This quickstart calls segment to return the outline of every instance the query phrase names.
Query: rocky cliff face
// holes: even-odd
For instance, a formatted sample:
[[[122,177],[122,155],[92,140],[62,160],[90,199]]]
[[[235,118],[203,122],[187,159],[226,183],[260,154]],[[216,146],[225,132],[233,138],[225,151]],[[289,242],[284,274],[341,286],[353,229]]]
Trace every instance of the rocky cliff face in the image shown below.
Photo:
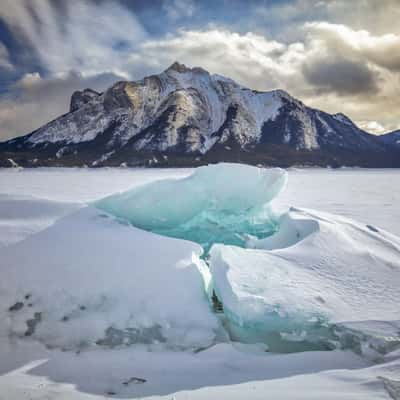
[[[77,110],[87,103],[91,100],[96,98],[100,96],[100,93],[97,92],[89,88],[87,88],[82,91],[78,91],[74,92],[71,98],[70,105],[70,112],[73,112]]]
[[[217,161],[241,161],[276,165],[309,164],[360,164],[364,155],[374,154],[375,159],[391,163],[392,159],[384,156],[389,150],[386,144],[360,129],[342,114],[331,115],[308,107],[283,91],[258,92],[241,86],[232,80],[218,75],[212,75],[200,68],[189,68],[176,62],[161,74],[147,77],[140,81],[132,82],[124,81],[118,82],[102,94],[89,89],[76,92],[71,97],[70,112],[52,121],[28,135],[0,144],[4,164],[6,158],[16,159],[26,165],[86,165],[91,166],[128,164],[126,165],[189,165]]]

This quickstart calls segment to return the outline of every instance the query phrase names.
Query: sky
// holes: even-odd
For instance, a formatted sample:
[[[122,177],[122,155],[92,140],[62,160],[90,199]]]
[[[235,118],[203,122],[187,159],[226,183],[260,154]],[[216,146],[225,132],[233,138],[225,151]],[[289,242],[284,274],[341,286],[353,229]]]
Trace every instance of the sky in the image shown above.
[[[256,90],[284,89],[307,105],[332,113],[341,112],[349,116],[362,128],[372,133],[379,134],[400,128],[400,0],[143,0],[0,0],[0,140],[26,134],[68,111],[72,91],[89,87],[101,92],[118,80],[136,80],[164,70],[176,60],[190,67],[198,66],[233,79],[243,85]]]

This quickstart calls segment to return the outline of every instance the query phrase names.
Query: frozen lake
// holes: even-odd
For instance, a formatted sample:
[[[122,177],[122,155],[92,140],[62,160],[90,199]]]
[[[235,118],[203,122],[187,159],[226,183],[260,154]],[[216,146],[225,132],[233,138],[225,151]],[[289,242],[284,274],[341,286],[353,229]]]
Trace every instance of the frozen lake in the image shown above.
[[[289,171],[289,183],[286,189],[275,202],[275,206],[283,209],[292,206],[316,209],[350,217],[361,222],[379,227],[400,236],[400,170],[390,169],[341,169],[337,170],[321,169],[294,169]],[[118,191],[122,191],[147,182],[170,177],[181,177],[189,175],[192,170],[188,169],[53,169],[27,169],[19,171],[10,169],[0,169],[0,194],[30,196],[62,201],[85,202],[94,200]]]
[[[400,170],[350,169],[290,169],[287,188],[273,201],[274,208],[283,212],[292,207],[314,209],[319,211],[293,211],[282,223],[283,243],[261,240],[246,248],[218,245],[208,261],[211,274],[200,259],[199,245],[139,230],[106,215],[97,208],[81,206],[111,194],[166,178],[181,178],[192,174],[193,169],[83,169],[42,168],[38,169],[0,169],[0,303],[4,306],[0,310],[0,400],[4,394],[8,400],[52,398],[91,399],[117,398],[180,399],[264,399],[267,392],[272,398],[293,399],[389,399],[399,385],[400,367],[398,347],[399,239],[380,230],[400,235]],[[355,329],[363,329],[373,338],[390,344],[382,355],[369,346],[369,335],[362,345],[362,353],[339,347],[332,351],[305,351],[302,346],[290,354],[281,354],[263,343],[240,341],[241,332],[222,329],[206,295],[203,279],[212,276],[215,290],[221,298],[226,318],[253,316],[255,322],[262,322],[270,305],[277,304],[293,318],[314,306],[345,323],[353,321]],[[120,332],[142,332],[115,344],[106,342],[108,330],[116,326]],[[256,189],[262,187],[256,179],[248,191],[234,181],[237,175],[226,185],[239,193],[258,193]],[[282,325],[282,338],[295,343],[305,338]],[[175,198],[180,190],[172,190],[165,197],[165,203],[181,209]],[[162,198],[156,190],[143,202],[153,216],[152,200]],[[212,173],[206,183],[214,180],[213,192],[217,192],[226,175],[219,182]],[[350,217],[361,224],[325,214],[320,211]],[[201,188],[202,181],[196,180],[190,187]],[[189,197],[188,205],[193,206],[193,196]],[[271,317],[262,329],[271,326]]]

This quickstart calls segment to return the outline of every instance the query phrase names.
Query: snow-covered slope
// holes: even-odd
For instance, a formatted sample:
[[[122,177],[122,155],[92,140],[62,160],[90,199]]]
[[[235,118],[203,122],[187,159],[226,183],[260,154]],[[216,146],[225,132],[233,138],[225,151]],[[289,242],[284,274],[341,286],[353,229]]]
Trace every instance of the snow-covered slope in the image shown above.
[[[388,145],[400,147],[400,130],[398,130],[379,136],[379,139],[384,143]]]
[[[259,92],[243,87],[232,80],[218,75],[213,75],[201,68],[190,68],[175,62],[164,72],[134,82],[124,81],[118,82],[101,94],[89,89],[73,93],[71,100],[70,112],[52,121],[30,134],[7,142],[0,146],[0,150],[18,154],[25,153],[24,161],[31,164],[56,163],[60,165],[111,165],[143,163],[165,163],[168,159],[185,158],[191,161],[211,157],[216,161],[226,161],[230,158],[241,158],[230,154],[234,151],[254,154],[248,162],[258,163],[267,154],[274,154],[274,146],[283,147],[287,152],[330,153],[347,151],[383,153],[385,147],[376,138],[361,130],[342,114],[331,115],[308,107],[282,90]],[[177,164],[176,160],[169,163]]]

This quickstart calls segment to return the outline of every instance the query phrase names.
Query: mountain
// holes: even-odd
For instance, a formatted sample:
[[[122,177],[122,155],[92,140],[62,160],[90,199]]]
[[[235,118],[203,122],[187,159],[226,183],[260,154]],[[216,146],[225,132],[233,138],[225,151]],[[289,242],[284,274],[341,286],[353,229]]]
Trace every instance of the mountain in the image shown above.
[[[400,130],[397,130],[386,134],[380,135],[379,138],[381,141],[387,145],[392,146],[397,146],[400,150]]]
[[[51,165],[64,166],[117,166],[122,165],[173,166],[196,165],[219,161],[237,161],[254,164],[289,166],[294,165],[321,165],[400,166],[398,155],[391,145],[360,129],[344,114],[330,114],[308,107],[282,90],[261,92],[245,88],[228,78],[209,73],[201,68],[190,68],[176,62],[159,75],[150,76],[135,82],[125,81],[117,82],[102,94],[88,88],[74,93],[71,98],[70,111],[29,134],[0,144],[0,165],[9,166],[14,163],[24,166]]]

